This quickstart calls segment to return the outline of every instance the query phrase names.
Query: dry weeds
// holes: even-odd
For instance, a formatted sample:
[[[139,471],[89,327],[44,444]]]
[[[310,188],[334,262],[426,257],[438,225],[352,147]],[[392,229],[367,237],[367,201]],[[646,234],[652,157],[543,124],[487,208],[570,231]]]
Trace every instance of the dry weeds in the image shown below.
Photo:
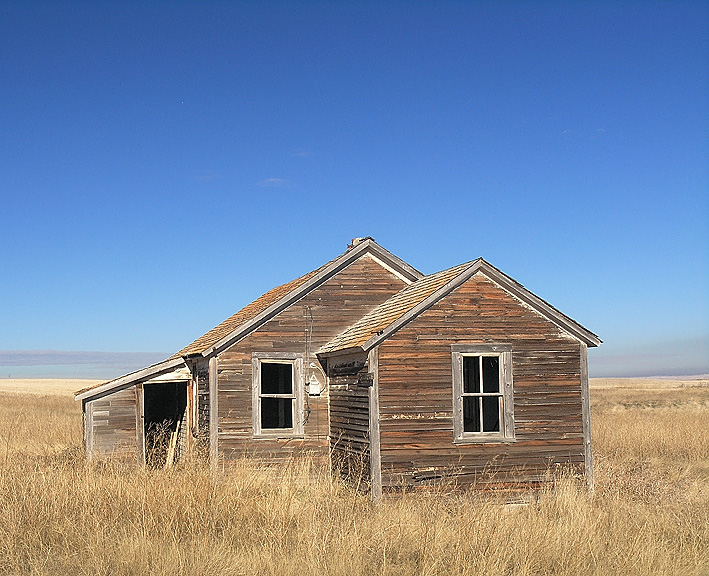
[[[293,462],[278,476],[257,470],[246,460],[216,477],[197,462],[172,471],[133,470],[112,465],[85,466],[81,452],[80,408],[67,398],[0,395],[0,574],[199,574],[428,575],[645,574],[696,575],[709,574],[709,442],[705,428],[709,411],[709,389],[679,389],[655,394],[632,390],[592,391],[597,490],[592,495],[572,479],[563,479],[528,506],[505,507],[472,493],[405,494],[375,506],[366,497],[324,474],[313,474],[306,464]]]

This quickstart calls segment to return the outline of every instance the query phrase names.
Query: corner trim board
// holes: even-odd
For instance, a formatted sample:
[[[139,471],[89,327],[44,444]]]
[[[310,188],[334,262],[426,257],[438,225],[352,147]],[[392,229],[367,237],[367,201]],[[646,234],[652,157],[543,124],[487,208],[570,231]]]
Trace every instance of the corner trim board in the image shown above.
[[[379,350],[378,347],[371,350],[368,355],[368,371],[373,374],[373,384],[369,389],[369,418],[370,440],[370,463],[371,485],[371,495],[372,501],[377,502],[381,500],[382,496],[381,450],[380,429],[379,400],[378,354]]]
[[[210,396],[209,429],[209,435],[210,439],[209,446],[210,465],[213,471],[217,469],[218,461],[218,427],[219,423],[218,412],[218,358],[215,356],[209,359],[209,392]]]
[[[93,402],[87,400],[84,404],[85,409],[84,412],[84,418],[85,434],[86,438],[85,442],[86,450],[86,460],[90,463],[93,458]]]
[[[582,411],[583,427],[584,449],[584,460],[586,481],[588,489],[592,492],[594,489],[594,471],[592,447],[591,430],[590,390],[588,372],[587,346],[581,342],[580,347],[580,366]]]
[[[137,450],[138,466],[145,466],[146,462],[145,441],[144,399],[144,389],[143,384],[137,384],[135,389],[136,399],[136,432]]]

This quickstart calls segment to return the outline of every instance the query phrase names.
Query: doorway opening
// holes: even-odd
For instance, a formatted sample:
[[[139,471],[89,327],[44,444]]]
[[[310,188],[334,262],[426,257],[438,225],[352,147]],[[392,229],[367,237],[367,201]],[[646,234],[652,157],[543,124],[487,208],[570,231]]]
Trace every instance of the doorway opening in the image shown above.
[[[144,419],[145,461],[148,466],[158,468],[172,465],[177,461],[183,448],[180,437],[184,437],[186,431],[185,412],[187,404],[187,382],[164,382],[143,385],[144,397]]]

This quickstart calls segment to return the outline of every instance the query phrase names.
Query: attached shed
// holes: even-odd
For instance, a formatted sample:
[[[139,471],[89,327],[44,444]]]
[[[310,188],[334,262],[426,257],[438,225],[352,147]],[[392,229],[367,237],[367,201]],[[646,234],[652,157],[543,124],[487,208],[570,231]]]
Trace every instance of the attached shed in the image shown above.
[[[192,434],[186,433],[192,410],[191,395],[191,374],[182,361],[161,363],[104,384],[76,392],[76,398],[82,400],[84,420],[84,438],[87,456],[89,460],[109,457],[127,462],[172,463],[180,454],[193,447],[194,442]]]
[[[532,486],[542,482],[550,467],[571,467],[592,482],[587,347],[600,345],[601,339],[480,258],[426,277],[368,238],[356,240],[343,254],[314,271],[270,291],[164,362],[76,394],[84,409],[87,453],[91,458],[112,456],[160,465],[173,463],[183,452],[201,447],[215,466],[248,455],[272,463],[306,454],[346,475],[364,474],[375,498],[384,490],[425,485],[453,477],[458,484]],[[155,440],[158,428],[165,434],[168,442]]]

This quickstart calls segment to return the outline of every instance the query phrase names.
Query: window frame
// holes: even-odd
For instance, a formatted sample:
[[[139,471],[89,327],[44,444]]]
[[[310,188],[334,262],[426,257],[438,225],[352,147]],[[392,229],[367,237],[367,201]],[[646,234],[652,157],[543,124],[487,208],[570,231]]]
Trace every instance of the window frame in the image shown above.
[[[303,355],[296,353],[282,353],[274,352],[262,353],[254,352],[252,356],[252,397],[253,431],[254,437],[286,437],[290,438],[303,436],[304,431],[303,410]],[[292,365],[292,394],[286,396],[292,397],[293,415],[293,428],[261,428],[261,399],[265,397],[272,398],[287,397],[284,395],[261,394],[261,367],[264,363],[287,364]]]
[[[454,443],[511,442],[515,441],[514,420],[514,409],[512,366],[512,346],[505,344],[453,344],[451,348],[452,363]],[[486,395],[502,397],[502,408],[500,412],[500,422],[499,431],[491,432],[466,432],[464,428],[463,397],[483,397]],[[463,358],[471,356],[498,357],[500,392],[495,394],[484,393],[481,387],[480,393],[464,393]]]

